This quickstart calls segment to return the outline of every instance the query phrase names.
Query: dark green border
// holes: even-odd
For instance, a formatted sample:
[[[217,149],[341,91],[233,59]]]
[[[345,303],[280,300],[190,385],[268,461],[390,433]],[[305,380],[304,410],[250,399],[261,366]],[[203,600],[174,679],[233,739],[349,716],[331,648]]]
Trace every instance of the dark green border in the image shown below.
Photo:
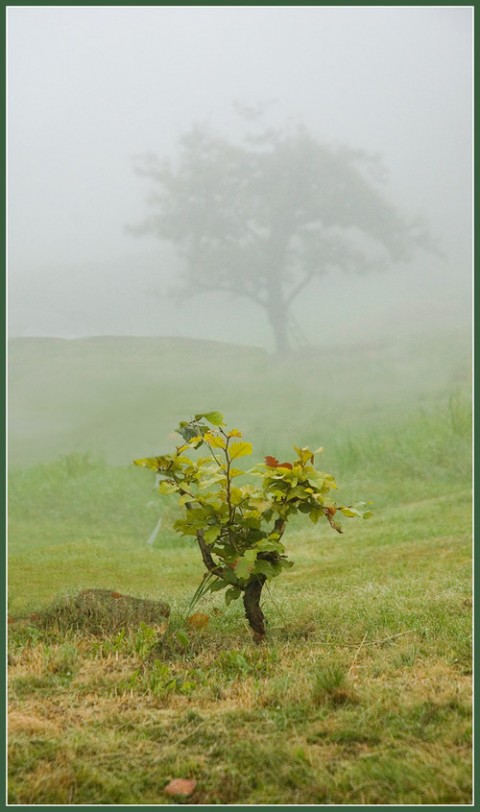
[[[479,25],[478,15],[479,11],[475,2],[471,6],[474,10],[473,31],[474,43],[474,94],[473,99],[474,153],[475,157],[480,120],[477,101],[479,93],[475,91],[480,85],[480,62],[475,46],[478,41]],[[480,355],[480,341],[475,326],[475,317],[477,313],[477,287],[478,264],[475,250],[473,256],[473,326],[473,390],[474,404],[473,418],[475,427],[476,410],[475,406],[477,393],[476,388],[477,355]],[[480,781],[480,762],[478,758],[474,760],[474,809],[478,807],[478,794],[476,790]],[[478,670],[480,656],[476,647],[474,647],[474,688],[478,692],[479,687]],[[478,699],[474,706],[473,726],[474,736],[474,753],[478,746],[477,730],[478,714]],[[477,445],[477,439],[474,434],[474,449],[473,464],[474,484],[480,472],[478,464]],[[474,520],[473,533],[474,540],[480,527],[474,489],[473,494]],[[478,239],[480,220],[478,210],[474,208],[473,233],[474,238]],[[474,600],[474,627],[478,628],[480,620],[480,609]],[[472,189],[474,197],[477,190],[478,180],[478,170],[474,162],[474,171]],[[478,564],[474,569],[474,594],[477,583]]]
[[[8,7],[77,6],[91,7],[100,6],[178,6],[182,7],[197,6],[238,6],[253,7],[257,6],[292,7],[296,5],[318,7],[326,6],[355,7],[381,6],[408,7],[420,6],[447,7],[460,6],[476,10],[476,3],[450,2],[410,2],[398,3],[372,2],[364,4],[331,2],[327,3],[318,3],[305,0],[301,3],[285,2],[216,2],[212,0],[207,3],[152,2],[152,0],[142,0],[138,3],[126,2],[112,2],[105,0],[105,2],[54,2],[38,4],[25,2],[2,2],[3,11],[1,18],[1,40],[4,44],[4,57],[1,63],[4,93],[3,115],[4,119],[1,131],[1,146],[4,157],[3,173],[5,194],[2,198],[3,221],[6,225],[6,21]],[[4,396],[2,400],[2,413],[5,430],[2,440],[2,452],[5,462],[2,471],[3,492],[6,492],[6,383],[6,332],[6,280],[1,290],[1,308],[4,315],[4,328],[2,336],[2,355]],[[29,809],[38,805],[15,805],[8,807],[6,801],[6,788],[5,770],[0,766],[0,809]],[[423,810],[434,810],[445,809],[450,810],[477,809],[477,803],[472,805],[418,806]],[[1,706],[0,721],[2,725],[1,752],[4,757],[1,761],[6,764],[5,718],[6,714],[5,704]],[[180,806],[184,809],[193,812],[200,807],[179,804],[175,805],[139,806],[138,809],[174,809]],[[292,806],[273,805],[260,808],[287,810],[292,808],[306,810],[325,807],[324,805],[306,806]],[[1,625],[2,649],[6,652],[6,622]],[[480,86],[480,72],[476,61],[474,74],[476,87]],[[70,810],[75,807],[57,805],[53,806],[43,805],[44,809],[55,809]],[[370,807],[350,805],[340,805],[343,810],[359,810]],[[476,759],[478,763],[475,767],[475,786],[480,778],[480,759]],[[2,242],[3,256],[6,257],[6,226],[2,233]],[[1,588],[4,607],[6,604],[6,582],[4,578]],[[231,806],[202,806],[201,808],[212,810],[229,809]],[[6,667],[2,672],[3,695],[6,696]],[[474,331],[474,349],[480,353],[480,341]],[[480,113],[475,106],[475,122],[477,131],[480,121]],[[474,40],[477,41],[478,22],[474,14]],[[125,811],[137,808],[136,806],[115,806],[116,809]],[[475,210],[475,234],[478,234],[479,215]],[[106,806],[89,805],[81,808],[102,809]],[[480,611],[475,606],[475,618],[478,624],[480,618]],[[480,522],[475,514],[475,530],[480,529]],[[3,527],[5,527],[5,499],[3,505]],[[479,473],[476,463],[477,456],[475,453],[475,474]],[[475,688],[479,687],[475,668]],[[390,805],[386,808],[397,808],[401,805]],[[476,653],[475,666],[480,658]],[[476,712],[474,728],[476,729],[477,714]],[[257,808],[253,806],[241,808]],[[476,171],[475,181],[478,175]]]
[[[1,367],[3,372],[2,383],[5,393],[1,400],[2,420],[5,430],[2,439],[1,451],[4,462],[0,467],[3,488],[2,493],[6,494],[7,442],[6,411],[6,259],[6,228],[1,231],[2,237],[1,249],[3,258],[5,258],[4,271],[5,284],[0,286],[1,306],[1,311],[4,315],[2,337]],[[4,732],[6,729],[6,616],[0,625],[1,631],[1,649],[4,654],[5,669],[1,669],[2,681],[2,694],[5,699],[1,706],[0,717],[0,722],[2,734],[0,738],[1,744],[2,763],[6,765],[6,744]],[[6,224],[6,105],[4,102],[2,109],[4,119],[3,124],[0,128],[1,150],[4,157],[3,168],[3,177],[5,181],[4,190],[1,200],[3,222]],[[0,38],[4,48],[4,54],[1,61],[2,85],[6,98],[6,14],[2,13],[0,20],[1,31]],[[6,523],[6,497],[2,502],[2,514],[1,519],[2,535],[5,539],[5,566],[7,556]],[[6,767],[0,770],[0,805],[6,796]],[[3,601],[2,606],[6,607],[6,579],[0,579],[0,589]]]

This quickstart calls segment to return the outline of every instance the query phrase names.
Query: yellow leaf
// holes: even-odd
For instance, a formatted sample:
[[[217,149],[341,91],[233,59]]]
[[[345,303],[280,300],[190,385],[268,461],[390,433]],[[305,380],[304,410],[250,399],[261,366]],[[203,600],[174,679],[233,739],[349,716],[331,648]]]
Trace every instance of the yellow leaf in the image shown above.
[[[203,438],[201,435],[197,435],[192,438],[188,441],[188,445],[182,446],[182,450],[190,446],[196,446],[199,442],[203,440]]]
[[[206,627],[209,621],[209,616],[205,614],[201,613],[196,613],[187,618],[187,622],[192,628],[199,629]]]
[[[243,437],[242,432],[237,429],[233,428],[230,432],[229,431],[227,436],[230,437]]]
[[[145,458],[134,460],[135,465],[148,468],[154,471],[158,471],[166,469],[166,457],[154,457],[152,458]]]
[[[253,447],[251,443],[244,441],[239,442],[234,442],[230,444],[229,449],[230,459],[236,459],[243,456],[252,454]]]
[[[298,456],[303,464],[314,461],[314,453],[307,447],[301,448],[294,446],[294,450],[297,452]]]
[[[219,448],[226,449],[226,442],[221,436],[208,432],[203,436],[203,440],[211,447],[215,448]]]

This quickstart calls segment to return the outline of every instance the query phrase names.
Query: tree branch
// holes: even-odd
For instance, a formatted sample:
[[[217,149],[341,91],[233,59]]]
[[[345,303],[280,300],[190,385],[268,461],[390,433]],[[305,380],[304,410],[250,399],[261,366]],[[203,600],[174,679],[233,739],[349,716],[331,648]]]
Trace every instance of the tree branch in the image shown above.
[[[277,518],[274,524],[274,532],[279,533],[281,539],[285,530],[286,524],[286,520],[281,517]]]
[[[249,291],[221,285],[206,285],[195,280],[195,285],[200,291],[205,293],[212,292],[220,292],[234,294],[252,299],[255,302],[260,306],[264,308],[266,307],[266,302],[254,293]]]
[[[205,539],[202,530],[196,530],[196,536],[202,557],[203,562],[208,571],[221,577],[223,573],[223,568],[219,566],[215,563]],[[182,495],[191,495],[189,493],[180,487],[178,492]],[[192,508],[190,503],[186,501],[185,505],[188,511],[192,509]]]
[[[287,305],[290,305],[292,302],[301,291],[312,279],[314,275],[314,271],[310,271],[291,292],[286,298]]]
[[[223,574],[224,568],[217,565],[214,561],[211,554],[202,532],[201,530],[197,530],[196,535],[202,557],[203,562],[208,571],[221,577]]]

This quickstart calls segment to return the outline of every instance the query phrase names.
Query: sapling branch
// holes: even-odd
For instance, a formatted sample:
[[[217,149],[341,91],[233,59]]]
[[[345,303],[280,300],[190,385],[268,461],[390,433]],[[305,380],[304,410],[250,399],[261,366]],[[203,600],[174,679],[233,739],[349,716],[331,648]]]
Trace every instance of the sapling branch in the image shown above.
[[[208,546],[205,540],[204,535],[202,530],[196,530],[196,536],[203,562],[209,572],[221,576],[223,569],[216,564],[211,554]],[[180,487],[178,491],[183,496],[187,495],[192,496],[184,488]],[[192,510],[192,506],[190,502],[186,502],[185,506],[187,510]]]
[[[230,473],[231,463],[231,459],[228,453],[228,449],[230,438],[222,432],[226,438],[226,445],[224,451],[225,456],[226,460],[226,469],[225,473],[226,479],[226,498],[229,511],[229,519],[231,523],[233,521],[234,513],[234,509],[232,505],[231,496],[231,478]]]

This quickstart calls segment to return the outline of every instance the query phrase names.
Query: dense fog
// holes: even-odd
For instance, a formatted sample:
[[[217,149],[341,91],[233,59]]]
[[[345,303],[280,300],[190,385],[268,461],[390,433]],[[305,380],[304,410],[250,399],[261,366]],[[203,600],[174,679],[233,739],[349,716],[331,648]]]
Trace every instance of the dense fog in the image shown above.
[[[8,15],[8,527],[9,805],[75,806],[335,806],[471,806],[471,722],[472,136],[472,6],[33,6],[9,5]]]
[[[9,328],[12,336],[78,337],[94,335],[183,336],[273,347],[272,333],[265,311],[246,296],[209,292],[194,297],[171,297],[183,267],[176,243],[148,234],[140,237],[131,231],[153,213],[147,202],[153,186],[135,172],[135,162],[145,154],[177,160],[181,136],[199,122],[226,140],[237,144],[256,117],[247,112],[262,108],[264,125],[283,131],[301,124],[320,144],[348,148],[380,156],[385,174],[380,193],[406,219],[420,217],[427,226],[433,251],[420,249],[404,260],[384,263],[381,269],[361,274],[332,266],[328,273],[306,285],[292,304],[290,316],[300,328],[296,339],[317,346],[421,330],[469,328],[471,289],[471,216],[472,10],[467,7],[156,7],[9,7],[8,14],[8,202]],[[328,210],[328,190],[318,191]]]

